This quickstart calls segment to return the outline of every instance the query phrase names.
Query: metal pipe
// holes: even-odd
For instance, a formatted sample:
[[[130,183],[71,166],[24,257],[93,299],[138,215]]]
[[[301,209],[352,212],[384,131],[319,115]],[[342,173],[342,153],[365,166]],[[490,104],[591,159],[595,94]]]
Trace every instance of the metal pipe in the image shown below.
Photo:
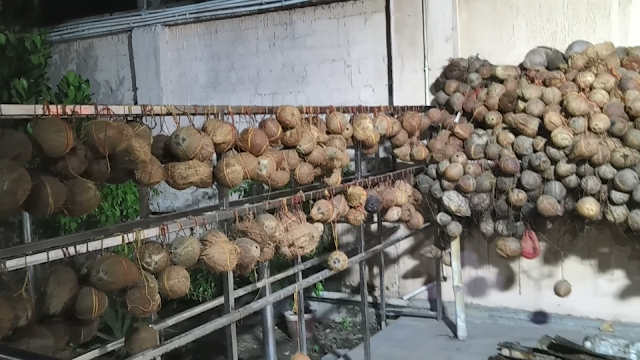
[[[458,236],[451,241],[451,256],[452,278],[455,305],[456,327],[456,337],[460,340],[466,340],[467,335],[465,306],[464,297],[464,286],[462,281],[461,258],[461,243],[460,236]]]
[[[366,274],[366,262],[363,261],[359,263],[360,290],[361,302],[362,330],[363,336],[364,358],[366,360],[371,360],[371,351],[369,326],[368,309],[368,294]],[[356,169],[355,173],[357,181],[362,178],[362,154],[360,141],[355,143],[355,164]],[[360,224],[356,232],[356,243],[359,243],[359,254],[364,253],[365,249],[364,225]]]
[[[380,320],[380,328],[385,329],[387,325],[386,310],[386,294],[385,277],[386,273],[385,260],[385,254],[382,250],[379,255],[379,283],[380,303],[381,305],[379,310]],[[381,244],[385,241],[382,232],[382,215],[380,211],[376,214],[377,227],[377,231],[379,239],[379,243]],[[380,150],[379,148],[376,154],[376,158],[379,169],[382,165],[380,159]]]
[[[290,296],[301,288],[306,288],[316,283],[336,274],[333,270],[328,269],[319,272],[303,280],[302,282],[291,285],[268,296],[260,299],[242,308],[236,310],[217,319],[176,336],[167,341],[163,344],[154,348],[127,358],[127,360],[147,360],[163,354],[185,345],[195,340],[204,336],[260,310],[271,303],[271,304]],[[417,232],[429,225],[426,225],[421,228],[399,237],[390,239],[381,244],[371,248],[350,258],[348,262],[349,266],[366,260],[380,251],[396,244],[401,241],[410,237]],[[184,312],[194,312],[193,308]]]
[[[23,241],[25,245],[32,243],[32,227],[30,215],[28,212],[22,212],[22,219]],[[36,275],[36,269],[32,266],[28,266],[27,271],[29,296],[31,300],[35,305],[37,293],[35,289],[36,289],[35,282],[37,278]]]
[[[308,296],[310,301],[331,303],[340,303],[344,302],[357,303],[361,303],[361,298],[359,295],[349,294],[337,292],[325,291],[320,298],[313,295]],[[416,308],[425,311],[431,309],[427,307],[422,307],[415,303],[398,298],[391,298],[387,300],[387,305],[394,308]],[[367,300],[371,306],[381,306],[380,300],[368,295]]]
[[[274,316],[274,311],[273,304],[269,304],[262,309],[262,322],[263,344],[264,354],[266,360],[277,360],[275,335],[274,331],[275,327]],[[268,279],[270,275],[269,262],[260,264],[259,269],[261,274],[260,279]],[[272,293],[271,283],[269,283],[262,287],[263,293],[263,297],[269,297]]]
[[[316,189],[299,194],[300,188],[253,197],[232,202],[233,208],[226,210],[220,208],[220,204],[203,208],[162,215],[134,221],[110,227],[36,242],[26,245],[15,246],[8,249],[0,249],[0,259],[21,258],[9,260],[5,263],[6,269],[10,271],[31,265],[35,265],[86,252],[100,250],[130,242],[142,237],[146,239],[160,236],[162,231],[169,233],[176,232],[188,227],[202,226],[216,222],[232,219],[252,213],[274,210],[284,205],[282,197],[287,196],[286,202],[289,206],[294,199],[304,201],[324,196],[327,190],[331,189],[332,193],[338,194],[344,192],[348,186],[368,184],[374,184],[378,182],[401,177],[405,174],[424,171],[425,165],[416,165],[392,172],[376,174],[369,174],[367,179],[358,181],[351,177],[347,178],[343,184],[332,188],[326,188],[315,183]],[[49,251],[28,256],[24,259],[25,253],[47,250]],[[86,241],[106,236],[110,237],[90,242]],[[114,232],[119,235],[113,236]]]
[[[430,87],[429,66],[429,62],[428,58],[429,52],[429,46],[427,25],[428,11],[428,0],[422,0],[422,17],[423,21],[422,25],[423,31],[423,54],[424,58],[423,67],[424,74],[425,94],[425,105],[429,106],[430,98]]]
[[[402,297],[403,300],[409,300],[417,296],[426,291],[433,286],[437,284],[437,281],[434,281],[417,289],[410,293]]]
[[[307,354],[306,331],[305,311],[304,296],[304,289],[298,289],[297,302],[298,331],[298,343],[299,351],[304,354]],[[302,282],[303,278],[301,270],[296,273],[296,282]],[[301,265],[301,259],[299,255],[296,260],[296,265]]]

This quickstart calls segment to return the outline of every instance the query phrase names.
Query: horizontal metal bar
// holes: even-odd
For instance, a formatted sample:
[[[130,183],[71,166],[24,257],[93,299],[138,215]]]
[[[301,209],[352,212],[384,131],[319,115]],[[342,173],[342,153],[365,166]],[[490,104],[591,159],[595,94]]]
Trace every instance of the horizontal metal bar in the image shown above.
[[[268,284],[272,284],[294,274],[299,271],[303,271],[312,267],[326,262],[330,254],[324,254],[324,255],[311,259],[299,265],[294,266],[282,272],[243,287],[234,291],[234,297],[237,298],[248,294]],[[155,330],[162,330],[217,307],[224,303],[224,297],[220,296],[210,301],[198,305],[191,308],[192,312],[183,312],[170,317],[152,326]],[[90,360],[118,349],[124,346],[124,340],[120,339],[85,353],[73,359],[75,360]],[[390,236],[398,230],[400,226],[396,225],[385,230],[382,235],[385,236]],[[346,253],[358,247],[354,242],[341,250]]]
[[[280,198],[240,207],[233,209],[201,213],[196,216],[181,218],[171,223],[144,229],[139,229],[126,233],[114,235],[99,240],[87,241],[97,237],[95,232],[87,232],[81,237],[68,239],[68,237],[45,240],[0,251],[0,259],[8,255],[18,253],[20,257],[5,261],[4,268],[9,271],[44,263],[83,253],[99,250],[142,239],[147,239],[193,227],[203,226],[225,220],[234,219],[238,216],[242,216],[252,213],[271,210],[279,208],[285,204],[291,205],[294,199],[299,202],[323,197],[327,192],[337,194],[345,191],[348,186],[374,184],[392,178],[398,178],[406,174],[424,170],[424,165],[418,165],[396,171],[374,176],[358,181],[354,181],[330,188],[323,188],[295,195],[288,198]],[[100,231],[113,234],[115,228],[107,228]],[[50,249],[43,252],[34,253],[44,249]],[[151,219],[144,219],[136,222],[143,222]],[[28,255],[21,255],[29,252],[35,252]],[[199,209],[192,212],[202,211],[206,209]]]
[[[0,344],[0,360],[56,360],[57,358],[32,352],[25,350],[12,347],[2,344]]]
[[[30,105],[0,104],[0,117],[12,117],[17,118],[39,116],[111,116],[115,115],[126,116],[184,116],[188,115],[195,116],[202,116],[218,114],[233,115],[250,115],[254,114],[275,115],[280,107],[276,106],[255,106],[233,105],[96,105],[52,105],[42,104]],[[422,105],[406,106],[370,106],[355,105],[351,106],[297,106],[302,114],[318,114],[338,111],[349,114],[383,112],[398,112],[413,111],[426,112],[431,107]]]
[[[212,332],[224,327],[262,309],[263,307],[281,300],[291,295],[300,289],[303,289],[338,273],[328,269],[317,273],[295,284],[291,285],[268,296],[253,302],[245,307],[236,310],[217,319],[174,337],[159,346],[128,358],[126,360],[149,360],[189,343]],[[367,259],[385,249],[401,241],[410,237],[415,233],[431,225],[426,223],[421,229],[414,230],[408,234],[392,239],[387,240],[380,244],[350,258],[348,262],[349,266],[351,266]],[[191,309],[185,312],[194,311]]]

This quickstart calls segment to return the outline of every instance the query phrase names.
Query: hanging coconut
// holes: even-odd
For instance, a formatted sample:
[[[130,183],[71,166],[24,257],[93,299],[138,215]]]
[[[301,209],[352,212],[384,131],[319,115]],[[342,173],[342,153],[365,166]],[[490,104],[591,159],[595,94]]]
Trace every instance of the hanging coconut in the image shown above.
[[[150,157],[152,156],[151,147],[152,145],[148,138],[144,138],[143,136],[134,136],[131,140],[129,145],[123,152],[127,158],[136,163],[148,162]]]
[[[151,148],[151,154],[157,158],[157,159],[163,163],[167,163],[168,162],[177,160],[171,152],[168,141],[169,135],[162,134],[158,134],[153,137]]]
[[[300,112],[297,107],[285,105],[287,106],[282,106],[277,110],[276,117],[277,121],[279,122],[283,129],[291,129],[300,126],[302,121],[302,117]]]
[[[559,297],[563,298],[569,296],[571,293],[572,288],[570,283],[567,281],[563,279],[564,280],[560,280],[554,284],[554,293]]]
[[[359,186],[352,186],[347,189],[345,197],[349,206],[353,208],[357,208],[364,207],[367,199],[367,191],[363,188]]]
[[[337,214],[334,207],[332,202],[328,200],[321,199],[314,203],[312,209],[311,207],[310,216],[314,221],[319,222],[323,222],[325,223],[333,220]]]
[[[4,337],[10,332],[14,325],[16,316],[12,308],[10,303],[4,298],[0,297],[0,340]]]
[[[155,314],[160,309],[161,303],[161,298],[158,290],[146,285],[139,285],[132,288],[127,291],[126,298],[127,310],[132,316],[140,318],[145,318]]]
[[[90,157],[88,160],[87,165],[84,172],[79,176],[90,181],[100,184],[105,183],[109,180],[111,173],[111,167],[108,158],[98,158]]]
[[[154,241],[150,241],[142,245],[138,250],[137,257],[142,269],[148,271],[153,274],[156,274],[161,272],[171,265],[170,256],[169,252],[160,244]]]
[[[257,157],[262,155],[267,149],[269,145],[269,138],[263,130],[254,128],[247,128],[241,132],[237,140],[237,144],[239,149],[243,151],[248,152]]]
[[[32,299],[27,295],[21,292],[20,292],[8,298],[7,299],[15,315],[14,327],[23,327],[30,323],[33,317],[34,313],[34,303]]]
[[[306,162],[301,162],[295,169],[293,175],[296,182],[300,185],[307,185],[313,183],[315,176],[315,171],[314,166]]]
[[[327,263],[329,268],[333,271],[337,272],[345,270],[349,266],[348,262],[348,258],[346,254],[338,250],[331,253],[328,258]]]
[[[188,127],[179,127],[171,134],[167,141],[169,148],[174,156],[180,161],[186,161],[194,159],[200,152],[203,146],[203,138],[200,132],[195,128],[187,126]]]
[[[238,262],[239,248],[234,244],[224,237],[224,240],[206,242],[201,254],[201,258],[206,265],[213,271],[218,272],[228,272],[233,270],[236,266]]]
[[[96,319],[103,315],[107,308],[108,304],[108,298],[105,293],[90,286],[84,286],[79,289],[76,297],[75,310],[75,314],[78,319],[86,321]]]
[[[234,244],[238,247],[239,251],[238,262],[238,269],[242,269],[244,271],[238,271],[242,274],[246,274],[256,266],[261,253],[261,249],[257,242],[247,238],[239,238],[234,241]]]
[[[165,169],[166,183],[171,187],[177,190],[183,190],[193,186],[199,188],[210,188],[213,184],[213,176],[214,170],[211,164],[195,160],[189,160],[191,161],[175,162],[169,163],[165,165]]]
[[[271,117],[260,121],[259,128],[267,135],[268,139],[271,144],[278,144],[283,136],[283,131],[282,127],[278,121],[275,118]]]
[[[229,188],[233,188],[239,185],[243,181],[244,177],[244,173],[243,166],[241,162],[240,157],[236,156],[230,157],[225,156],[223,159],[218,162],[214,169],[214,174],[216,182],[222,186]]]
[[[351,208],[347,214],[346,219],[349,224],[353,226],[357,226],[362,225],[365,221],[367,217],[367,214],[364,208]]]
[[[9,346],[41,355],[52,356],[56,347],[55,339],[51,333],[41,326],[36,325],[32,325],[24,328],[17,329],[13,335],[11,340],[8,344]]]
[[[105,255],[92,264],[90,271],[90,281],[93,286],[100,291],[109,292],[116,291],[136,284],[140,279],[141,273],[137,266],[127,258],[115,255]]]
[[[68,323],[61,319],[49,319],[40,324],[46,330],[53,336],[55,345],[52,353],[55,357],[56,355],[60,356],[62,351],[67,347],[69,342],[71,330]]]
[[[51,163],[51,170],[64,178],[69,179],[78,178],[87,168],[89,161],[89,155],[90,155],[85,146],[78,142],[66,155],[61,158],[53,160]]]
[[[145,141],[146,143],[151,144],[153,141],[152,131],[150,127],[143,123],[139,122],[130,122],[126,124],[132,129],[134,137],[137,137]]]
[[[133,135],[133,131],[126,123],[119,121],[94,120],[85,124],[83,128],[83,135],[87,146],[92,153],[98,157],[103,157],[125,150],[130,144]]]
[[[158,159],[153,156],[150,156],[149,161],[138,164],[138,168],[134,171],[135,183],[141,186],[150,187],[155,186],[162,182],[165,178],[165,174],[164,169],[162,165]],[[199,185],[205,185],[209,183],[204,182]]]
[[[334,111],[327,115],[326,120],[327,129],[331,134],[342,135],[349,124],[347,117],[342,113]]]
[[[124,342],[124,347],[129,355],[134,355],[143,352],[159,345],[159,333],[147,324],[139,324],[130,329],[130,330],[125,337]]]
[[[56,178],[49,176],[38,176],[31,179],[33,181],[29,195],[24,202],[23,205],[24,210],[33,215],[40,216],[49,216],[61,210],[65,202],[66,196],[66,187]]]
[[[78,178],[70,180],[65,184],[66,188],[66,198],[64,206],[64,211],[68,216],[77,217],[91,213],[100,205],[101,199],[100,191],[95,184],[85,179]]]
[[[0,159],[5,159],[14,161],[20,163],[28,162],[32,157],[33,147],[30,139],[24,132],[11,129],[0,129]]]
[[[230,150],[235,146],[238,135],[236,127],[233,124],[217,119],[206,120],[203,126],[202,131],[208,135],[209,135],[214,144],[217,153],[223,153]]]
[[[500,256],[508,259],[513,258],[519,257],[521,255],[522,249],[521,243],[516,238],[510,237],[501,237],[496,240],[496,250]]]
[[[43,287],[44,293],[44,305],[42,310],[45,315],[51,316],[58,315],[70,305],[72,297],[74,296],[78,287],[78,279],[74,271],[70,268],[66,266],[59,266],[50,271]]]
[[[174,265],[180,266],[186,269],[189,269],[195,265],[200,257],[202,247],[200,241],[194,237],[178,237],[172,241],[169,252],[171,261]]]
[[[58,158],[63,156],[69,152],[75,145],[75,135],[73,129],[70,124],[58,117],[51,117],[47,118],[36,118],[31,121],[31,135],[47,157],[54,158]]]
[[[185,296],[188,294],[190,287],[190,277],[188,272],[183,267],[177,266],[169,266],[158,275],[157,279],[159,292],[162,297],[169,299],[177,299]]]
[[[0,212],[6,212],[18,208],[26,199],[30,193],[32,182],[28,172],[23,166],[16,162],[10,160],[0,159],[0,182],[4,185],[0,189]]]

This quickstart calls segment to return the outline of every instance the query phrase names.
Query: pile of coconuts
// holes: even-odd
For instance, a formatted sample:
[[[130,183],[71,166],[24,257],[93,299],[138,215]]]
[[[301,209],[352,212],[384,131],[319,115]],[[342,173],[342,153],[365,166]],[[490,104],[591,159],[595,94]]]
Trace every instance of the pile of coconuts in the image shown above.
[[[494,65],[477,57],[451,59],[436,82],[435,108],[426,113],[436,132],[427,145],[430,152],[428,170],[417,178],[419,190],[437,200],[443,211],[436,219],[450,237],[460,236],[463,221],[473,218],[485,237],[503,240],[496,243],[499,253],[508,257],[519,257],[519,240],[534,218],[550,224],[551,218],[570,215],[585,222],[606,221],[633,232],[640,231],[640,47],[617,48],[610,42],[595,44],[580,40],[570,44],[565,52],[545,47],[531,49],[520,66]]]
[[[152,140],[150,127],[138,122],[94,120],[79,124],[70,119],[55,117],[33,118],[29,124],[31,132],[5,128],[0,129],[0,138],[3,142],[0,158],[0,177],[6,185],[0,192],[0,213],[7,216],[25,211],[36,217],[45,217],[61,213],[73,217],[78,217],[91,213],[101,204],[101,184],[123,184],[130,180],[143,187],[154,186],[164,180],[164,171],[162,165],[151,153]]]

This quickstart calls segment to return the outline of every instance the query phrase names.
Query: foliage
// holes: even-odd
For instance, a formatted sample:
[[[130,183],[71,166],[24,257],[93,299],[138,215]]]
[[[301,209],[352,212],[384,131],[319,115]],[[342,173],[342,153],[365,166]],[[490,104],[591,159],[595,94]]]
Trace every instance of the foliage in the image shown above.
[[[222,280],[220,275],[200,268],[196,268],[190,272],[191,284],[188,296],[189,299],[200,302],[206,302],[212,300],[219,295],[219,288],[218,284],[220,284]]]
[[[120,339],[124,337],[129,329],[131,324],[131,315],[126,309],[126,305],[121,297],[110,296],[108,306],[102,318],[104,320],[103,324],[110,330],[112,335],[105,336],[108,340],[112,341]]]

